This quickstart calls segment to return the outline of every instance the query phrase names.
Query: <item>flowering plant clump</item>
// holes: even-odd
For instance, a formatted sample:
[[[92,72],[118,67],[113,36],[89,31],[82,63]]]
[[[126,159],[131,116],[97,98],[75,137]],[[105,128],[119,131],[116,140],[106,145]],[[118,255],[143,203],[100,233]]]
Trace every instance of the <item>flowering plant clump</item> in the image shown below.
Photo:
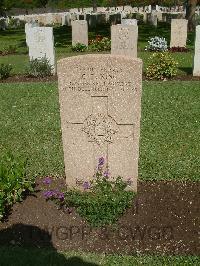
[[[46,199],[53,199],[57,200],[57,199],[62,201],[63,199],[64,201],[64,193],[57,190],[47,190],[49,191],[45,191],[44,194],[43,194]]]
[[[78,43],[76,44],[71,47],[72,51],[77,52],[85,52],[87,50],[87,46],[86,45],[81,43]]]
[[[42,58],[40,58],[32,59],[29,63],[26,68],[26,73],[28,76],[33,77],[40,78],[50,76],[53,74],[53,65],[51,65],[50,60],[48,58],[44,57]]]
[[[62,205],[62,203],[64,200],[64,193],[60,191],[57,189],[50,189],[50,186],[53,182],[51,178],[49,177],[45,177],[43,181],[43,184],[48,187],[48,190],[44,190],[43,192],[43,196],[44,196],[46,200],[52,200],[57,203],[57,204]]]
[[[165,52],[161,53],[155,53],[150,57],[148,67],[147,65],[146,72],[146,76],[148,79],[152,79],[163,80],[175,76],[177,72],[177,67],[178,63],[174,60],[168,52]]]
[[[112,178],[107,165],[104,157],[99,157],[97,168],[92,180],[77,180],[76,184],[79,189],[69,189],[62,193],[57,190],[49,190],[44,193],[45,198],[52,200],[58,204],[62,208],[69,211],[67,213],[71,213],[72,208],[75,208],[78,214],[84,218],[93,226],[103,226],[107,224],[112,224],[124,213],[127,208],[131,206],[132,200],[135,193],[131,191],[125,189],[132,184],[132,178],[128,178],[127,180],[124,180],[120,177],[115,178],[117,179]]]
[[[110,51],[111,49],[111,40],[109,38],[100,36],[101,35],[97,35],[95,39],[89,41],[89,49],[92,51]]]
[[[149,39],[151,40],[148,41],[148,45],[145,48],[145,50],[152,51],[160,51],[162,52],[167,51],[167,42],[165,38],[156,36]]]

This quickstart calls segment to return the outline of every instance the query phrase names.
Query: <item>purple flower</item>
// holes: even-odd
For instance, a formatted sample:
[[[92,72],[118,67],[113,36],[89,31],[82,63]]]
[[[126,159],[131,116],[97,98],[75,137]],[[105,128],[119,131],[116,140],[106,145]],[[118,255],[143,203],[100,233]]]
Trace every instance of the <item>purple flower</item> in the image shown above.
[[[57,195],[58,199],[60,199],[62,202],[64,199],[64,193],[63,192],[59,192]]]
[[[130,186],[133,182],[132,178],[130,178],[132,177],[128,178],[126,182],[128,186],[129,185]]]
[[[53,198],[61,200],[61,201],[64,200],[64,193],[62,192],[57,191],[59,190],[52,191],[54,190],[48,190],[50,191],[45,191],[43,194],[43,195],[46,199]]]
[[[83,184],[83,186],[84,190],[88,189],[92,186],[91,185],[89,181],[85,181]]]
[[[108,178],[110,174],[110,173],[107,169],[106,172],[105,170],[103,174],[104,176],[104,177]]]
[[[48,191],[46,191],[43,193],[44,197],[49,198],[53,196],[54,195],[54,191],[50,190]]]
[[[46,177],[43,181],[43,183],[47,185],[51,184],[52,181],[50,177]]]
[[[98,166],[103,166],[105,161],[104,158],[105,157],[100,157],[99,160]]]

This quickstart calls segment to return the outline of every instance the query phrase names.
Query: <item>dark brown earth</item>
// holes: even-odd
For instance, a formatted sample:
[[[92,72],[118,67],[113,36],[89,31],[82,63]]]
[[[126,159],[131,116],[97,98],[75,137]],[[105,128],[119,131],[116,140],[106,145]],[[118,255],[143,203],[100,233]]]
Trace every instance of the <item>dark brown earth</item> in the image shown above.
[[[57,76],[53,76],[41,78],[27,77],[29,76],[19,75],[15,75],[3,80],[0,80],[0,83],[9,83],[26,82],[44,82],[57,81]],[[186,75],[176,76],[172,78],[169,80],[168,81],[172,80],[189,81],[200,81],[200,77],[195,77],[190,74]],[[145,76],[144,74],[143,77],[143,81],[148,80]]]
[[[72,250],[79,250],[109,253],[128,254],[163,254],[200,255],[200,245],[199,241],[200,235],[199,227],[200,223],[200,182],[167,182],[163,181],[155,182],[139,182],[137,195],[133,203],[133,207],[128,210],[119,220],[115,226],[96,229],[92,228],[73,210],[70,214],[66,211],[58,210],[57,206],[51,201],[46,202],[43,196],[42,190],[46,188],[41,179],[37,181],[36,191],[33,195],[29,195],[22,203],[16,203],[7,218],[7,220],[0,224],[0,245],[11,245],[44,247],[49,246],[61,251]],[[56,181],[54,187],[59,188],[63,188],[65,180],[61,179]]]

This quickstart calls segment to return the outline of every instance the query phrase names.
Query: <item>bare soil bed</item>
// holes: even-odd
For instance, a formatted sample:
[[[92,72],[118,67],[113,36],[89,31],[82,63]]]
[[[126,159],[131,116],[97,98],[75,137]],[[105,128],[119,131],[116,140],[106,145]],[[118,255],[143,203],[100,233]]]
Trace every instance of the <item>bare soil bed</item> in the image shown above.
[[[173,181],[139,182],[137,195],[133,202],[132,208],[128,209],[115,225],[109,226],[102,228],[91,228],[89,224],[77,214],[74,208],[70,213],[66,210],[59,210],[57,206],[51,201],[46,202],[42,192],[45,187],[41,179],[37,179],[36,191],[33,195],[28,195],[22,203],[15,204],[5,220],[0,225],[0,246],[11,245],[23,246],[45,247],[51,247],[55,249],[63,251],[70,250],[124,254],[147,254],[200,255],[199,235],[200,213],[200,182],[177,182]],[[65,179],[58,179],[53,183],[56,188],[61,189],[65,183]]]

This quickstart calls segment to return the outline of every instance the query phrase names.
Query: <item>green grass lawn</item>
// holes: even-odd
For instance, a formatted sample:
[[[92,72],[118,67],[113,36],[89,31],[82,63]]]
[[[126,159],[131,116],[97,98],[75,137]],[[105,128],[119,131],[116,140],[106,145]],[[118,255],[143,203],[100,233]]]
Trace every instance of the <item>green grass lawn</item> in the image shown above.
[[[10,45],[17,45],[17,54],[0,57],[0,63],[9,63],[13,65],[13,74],[24,74],[25,72],[26,66],[29,60],[27,50],[25,39],[25,34],[24,29],[18,29],[13,30],[0,31],[0,51],[6,48]],[[144,24],[139,25],[138,51],[138,55],[143,61],[143,66],[145,70],[148,63],[148,59],[152,53],[144,51],[144,49],[147,44],[149,38],[155,36],[166,37],[169,46],[170,38],[170,25],[165,23],[159,23],[157,28],[150,25]],[[64,26],[54,27],[54,34],[56,57],[58,61],[61,58],[78,54],[71,51],[71,27]],[[178,68],[178,74],[184,75],[185,74],[191,74],[192,72],[194,49],[194,33],[189,33],[188,38],[187,47],[191,49],[191,51],[187,53],[173,53],[172,55],[177,61],[179,63]],[[89,39],[95,38],[95,36],[99,34],[103,36],[110,37],[110,25],[106,25],[103,27],[98,27],[94,29],[89,29]]]
[[[14,248],[9,248],[5,247],[0,249],[0,265],[3,266],[41,266],[60,266],[66,265],[73,266],[96,266],[100,265],[107,266],[112,266],[116,265],[121,266],[135,266],[139,265],[164,266],[179,266],[177,265],[186,266],[196,266],[200,265],[200,257],[194,256],[146,256],[142,255],[134,256],[129,256],[111,255],[88,253],[76,252],[58,253],[54,251],[50,250],[36,249],[26,249],[18,247]]]
[[[200,119],[199,104],[199,99],[200,93],[199,86],[199,82],[165,81],[167,82],[143,82],[142,111],[140,151],[139,174],[140,179],[145,180],[174,180],[200,180],[199,169],[200,161],[199,157],[200,143],[200,130],[199,123]],[[29,174],[36,175],[44,176],[49,175],[60,176],[64,175],[64,168],[61,135],[59,109],[57,83],[21,83],[16,84],[0,84],[0,151],[0,155],[5,154],[7,150],[12,150],[12,152],[29,158]]]

